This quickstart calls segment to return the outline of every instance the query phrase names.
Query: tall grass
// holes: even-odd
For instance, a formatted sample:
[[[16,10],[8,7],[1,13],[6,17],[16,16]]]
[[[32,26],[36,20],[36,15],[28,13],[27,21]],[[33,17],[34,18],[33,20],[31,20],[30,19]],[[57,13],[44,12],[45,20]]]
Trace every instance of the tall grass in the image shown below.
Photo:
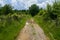
[[[42,16],[38,16],[38,15],[34,17],[34,20],[37,21],[35,22],[39,24],[42,29],[43,29],[45,33],[50,39],[51,40],[60,40],[60,24],[56,25],[56,21],[52,20],[46,20],[48,21],[44,20],[44,17]],[[59,21],[60,21],[60,20],[59,19]]]
[[[20,31],[24,26],[27,19],[26,15],[20,15],[14,14],[12,15],[4,15],[6,16],[2,15],[0,17],[0,40],[15,40],[17,36]]]

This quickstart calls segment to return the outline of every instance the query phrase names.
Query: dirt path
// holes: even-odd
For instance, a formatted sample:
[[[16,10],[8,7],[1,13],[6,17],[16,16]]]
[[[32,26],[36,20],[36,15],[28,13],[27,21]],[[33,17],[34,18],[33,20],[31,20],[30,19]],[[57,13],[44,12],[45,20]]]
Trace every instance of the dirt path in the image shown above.
[[[25,27],[23,28],[19,34],[19,37],[18,35],[17,40],[49,40],[46,36],[43,31],[33,20],[29,20],[28,22],[27,20]]]

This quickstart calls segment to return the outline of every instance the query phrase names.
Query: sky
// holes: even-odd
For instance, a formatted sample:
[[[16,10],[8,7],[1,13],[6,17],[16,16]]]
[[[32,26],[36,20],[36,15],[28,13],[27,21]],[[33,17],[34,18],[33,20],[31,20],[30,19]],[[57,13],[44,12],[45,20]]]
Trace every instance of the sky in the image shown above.
[[[14,9],[23,10],[24,9],[28,9],[32,4],[36,4],[40,7],[39,8],[43,7],[41,8],[46,8],[47,3],[49,3],[51,6],[53,4],[54,0],[0,0],[0,4],[3,6],[6,4],[11,4],[12,5]]]

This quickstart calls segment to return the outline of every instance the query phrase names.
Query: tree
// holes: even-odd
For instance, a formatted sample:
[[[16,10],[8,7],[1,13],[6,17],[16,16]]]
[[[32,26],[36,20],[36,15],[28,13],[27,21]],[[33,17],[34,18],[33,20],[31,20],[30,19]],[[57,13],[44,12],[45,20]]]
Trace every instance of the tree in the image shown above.
[[[56,16],[56,25],[58,25],[60,20],[59,21],[60,15],[60,1],[55,0],[55,3],[54,1],[52,8],[53,6],[53,12]]]
[[[49,19],[56,20],[57,18],[56,12],[54,12],[54,7],[56,7],[54,6],[54,3],[52,7],[51,5],[47,4],[47,14]],[[53,7],[54,6],[54,7]],[[56,10],[55,11],[56,11]]]
[[[56,25],[60,24],[59,23],[59,19],[60,13],[60,2],[56,1],[55,1],[52,6],[48,4],[47,7],[47,14],[49,19],[54,20],[56,21]]]
[[[2,14],[6,15],[10,13],[13,13],[12,8],[12,6],[7,4],[2,8]]]
[[[39,8],[36,4],[33,4],[33,6],[32,4],[30,8],[29,6],[29,13],[33,16],[34,16],[39,12]]]

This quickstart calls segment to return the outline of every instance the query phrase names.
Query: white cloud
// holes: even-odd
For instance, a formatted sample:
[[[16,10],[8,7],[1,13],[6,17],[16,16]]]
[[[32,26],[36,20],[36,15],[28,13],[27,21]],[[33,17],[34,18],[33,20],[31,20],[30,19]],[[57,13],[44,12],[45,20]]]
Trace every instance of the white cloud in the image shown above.
[[[4,0],[0,0],[1,7],[2,6],[4,6],[5,5],[3,1]]]
[[[37,4],[37,0],[16,0],[18,1],[23,4],[24,4],[26,9],[29,9],[27,8],[33,4]]]
[[[10,1],[12,5],[13,6],[17,6],[14,8],[18,7],[20,8],[29,9],[27,8],[33,4],[37,4],[40,8],[41,7],[45,8],[47,4],[48,3],[52,5],[52,2],[55,0],[12,0]],[[0,4],[4,5],[5,4],[4,1],[6,0],[0,0]],[[7,0],[7,1],[8,1],[9,0]],[[39,1],[39,2],[38,3],[38,1]]]
[[[11,3],[16,3],[18,1],[14,0],[11,0]]]
[[[52,5],[54,3],[51,3],[55,0],[42,0],[44,1],[40,0],[41,1],[43,2],[39,3],[38,4],[38,0],[18,0],[21,2],[25,4],[25,8],[29,9],[27,8],[33,4],[37,4],[40,8],[41,7],[45,8],[47,4],[48,3]]]
[[[54,0],[46,0],[46,1],[39,4],[38,3],[36,4],[40,7],[46,8],[47,4],[49,3],[51,6],[53,4]]]
[[[26,2],[25,6],[26,4],[26,8],[27,8],[33,4],[37,4],[37,0],[31,0],[27,2]]]

